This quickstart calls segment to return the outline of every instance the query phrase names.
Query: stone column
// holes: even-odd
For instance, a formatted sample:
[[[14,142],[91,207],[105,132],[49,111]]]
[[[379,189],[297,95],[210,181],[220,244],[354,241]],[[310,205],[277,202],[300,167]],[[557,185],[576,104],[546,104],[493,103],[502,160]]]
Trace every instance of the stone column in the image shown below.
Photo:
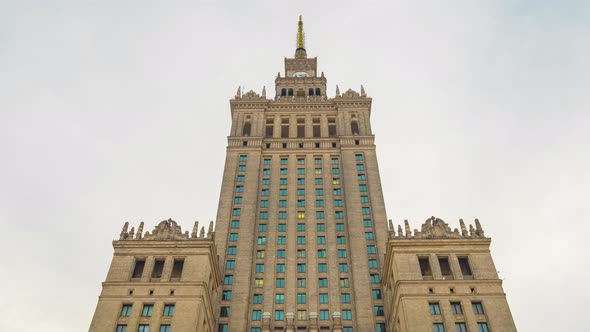
[[[295,332],[294,321],[294,313],[292,312],[287,312],[286,315],[286,320],[287,324],[286,328],[286,332]]]
[[[341,314],[339,311],[335,311],[334,313],[333,311],[333,327],[332,331],[335,332],[342,332],[342,325],[341,318]]]
[[[270,312],[263,312],[262,317],[262,327],[261,331],[264,332],[269,332],[271,331],[270,326],[270,320],[271,316]]]
[[[319,332],[318,329],[318,316],[317,312],[310,312],[309,315],[309,332]]]

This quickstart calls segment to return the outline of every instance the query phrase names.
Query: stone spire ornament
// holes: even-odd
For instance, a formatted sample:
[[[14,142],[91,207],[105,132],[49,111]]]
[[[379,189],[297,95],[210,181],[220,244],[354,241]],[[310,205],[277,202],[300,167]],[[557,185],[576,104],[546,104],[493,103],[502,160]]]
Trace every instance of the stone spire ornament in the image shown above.
[[[340,97],[341,95],[339,88],[338,84],[337,86],[336,84],[336,97]]]
[[[363,85],[361,85],[361,90],[360,94],[361,92],[361,97],[366,97],[366,93]]]
[[[137,239],[141,239],[142,237],[143,232],[144,222],[140,222],[140,224],[138,228],[137,233],[135,238]]]
[[[300,14],[298,23],[297,42],[297,46],[295,54],[295,58],[299,59],[303,59],[307,58],[307,56],[305,46],[305,35],[303,31],[303,24],[302,17]]]
[[[199,222],[197,221],[195,221],[192,231],[191,236],[191,238],[197,238],[198,236],[198,230]]]
[[[267,87],[263,86],[261,97],[264,98],[266,98],[266,88]]]

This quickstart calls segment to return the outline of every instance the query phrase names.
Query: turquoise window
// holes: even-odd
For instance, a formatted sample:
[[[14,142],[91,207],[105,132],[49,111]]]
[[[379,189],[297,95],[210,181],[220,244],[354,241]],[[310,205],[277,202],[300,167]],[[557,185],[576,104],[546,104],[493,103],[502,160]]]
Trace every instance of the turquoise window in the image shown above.
[[[283,278],[276,278],[275,284],[276,286],[276,288],[284,288],[285,286],[285,279]]]
[[[236,179],[237,182],[244,182],[245,178],[245,176],[243,175],[238,175]]]
[[[334,206],[337,207],[342,207],[343,205],[343,204],[342,200],[338,199],[334,201]]]
[[[365,166],[361,164],[357,164],[356,167],[357,171],[362,171],[366,168],[363,167]]]
[[[300,273],[305,273],[306,271],[306,264],[304,263],[301,263],[297,264],[297,272]]]
[[[235,246],[231,246],[229,247],[228,248],[228,255],[236,255],[237,251],[237,247]]]
[[[242,193],[244,191],[244,187],[242,186],[236,186],[236,193]]]
[[[279,249],[281,250],[277,250],[277,258],[285,258],[286,256],[286,251],[283,249]]]
[[[316,196],[323,196],[324,194],[324,190],[322,189],[316,189],[315,192]]]
[[[323,179],[321,178],[315,178],[315,184],[318,185],[322,185],[323,183]]]
[[[339,271],[342,272],[348,272],[348,264],[346,263],[340,263],[339,266]]]
[[[287,207],[287,201],[285,200],[279,200],[279,207]]]
[[[297,304],[306,304],[306,293],[298,293],[297,296]]]
[[[264,159],[263,164],[264,165],[269,165],[271,164],[271,160],[269,159]]]
[[[323,219],[325,218],[325,214],[324,211],[316,211],[316,219]]]
[[[304,185],[305,183],[305,179],[303,178],[298,178],[297,180],[297,184],[300,185]]]
[[[255,267],[255,272],[258,273],[263,273],[264,271],[264,264],[256,264]]]
[[[306,174],[305,173],[305,169],[303,168],[298,168],[297,170],[297,174],[300,175]]]
[[[326,278],[319,278],[318,281],[318,287],[321,288],[327,288],[328,286],[328,279]]]
[[[279,219],[286,219],[287,217],[287,212],[285,211],[279,211],[278,215]]]
[[[277,264],[276,267],[276,272],[279,273],[284,273],[285,271],[285,264]]]
[[[236,242],[238,239],[238,233],[230,233],[229,241],[232,242]]]
[[[318,263],[318,272],[327,272],[327,264],[325,263]]]
[[[286,232],[286,224],[278,224],[278,232]]]
[[[345,230],[345,226],[344,223],[337,223],[336,226],[336,231],[343,231]]]
[[[275,297],[275,303],[278,304],[284,304],[284,294],[276,294]]]
[[[269,194],[269,189],[262,189],[261,194],[261,196],[268,196]]]
[[[317,251],[317,257],[320,258],[326,258],[326,249],[321,249]]]
[[[378,267],[377,262],[377,260],[375,259],[369,259],[368,264],[369,262],[369,268],[376,268]]]
[[[326,293],[320,293],[319,298],[320,305],[321,304],[325,304],[329,303],[328,296],[328,294]],[[325,310],[327,314],[327,312],[329,311]],[[326,319],[328,319],[327,317]]]
[[[286,237],[284,236],[279,236],[277,239],[277,244],[281,245],[282,244],[286,244]]]
[[[261,310],[253,310],[252,315],[252,320],[255,321],[259,321],[261,320],[261,316],[262,314]]]
[[[270,185],[270,179],[262,179],[262,185]]]
[[[320,232],[324,232],[325,230],[325,224],[323,223],[318,223],[317,226],[317,231]]]
[[[368,203],[369,201],[369,200],[368,196],[362,196],[360,197],[361,203]]]
[[[364,227],[372,227],[372,221],[369,219],[364,219],[363,222]]]
[[[297,239],[297,244],[304,244],[306,243],[306,239],[305,236],[298,236]]]
[[[365,185],[359,185],[359,191],[362,192],[367,192],[367,186]]]
[[[337,236],[337,244],[345,244],[346,242],[346,240],[344,236]]]
[[[338,219],[343,219],[344,217],[344,212],[342,211],[336,211],[335,214],[335,218]]]
[[[370,215],[370,208],[368,207],[363,207],[362,210],[362,214],[365,215]]]
[[[247,161],[248,159],[247,155],[240,155],[239,160],[241,162]]]
[[[259,224],[258,229],[259,232],[266,232],[267,230],[267,224]]]
[[[344,249],[338,249],[338,258],[346,258],[347,256],[347,251]]]
[[[370,254],[376,254],[376,247],[373,245],[368,245],[367,248],[367,253]]]
[[[288,184],[288,180],[285,178],[280,178],[279,183],[281,185],[286,185]]]
[[[226,269],[231,270],[233,270],[235,267],[235,261],[233,260],[230,260],[226,261]]]
[[[267,218],[268,220],[268,212],[264,211],[260,212],[260,219],[266,220]]]
[[[284,310],[275,310],[275,316],[274,314],[275,321],[283,321],[284,319]]]
[[[266,208],[270,205],[269,204],[268,200],[262,200],[260,203],[260,207],[262,208]]]
[[[325,236],[318,236],[317,239],[317,244],[324,245],[322,244],[326,244],[326,241]]]
[[[266,243],[266,236],[259,236],[257,239],[257,244],[260,245],[265,245]]]
[[[372,232],[365,232],[365,239],[368,240],[374,240],[374,233]]]
[[[231,223],[231,228],[239,228],[240,224],[241,223],[237,220],[232,220]]]
[[[287,165],[288,163],[288,159],[284,158],[280,159],[280,164],[283,165]]]
[[[352,320],[352,311],[347,309],[346,309],[342,311],[342,320]]]
[[[288,173],[288,172],[287,168],[281,168],[280,170],[280,174],[283,175],[289,174]]]
[[[265,168],[264,170],[263,168],[263,175],[269,175],[271,174],[271,170],[269,168]]]
[[[256,304],[261,304],[263,301],[263,295],[261,294],[255,294],[253,297],[253,303]]]

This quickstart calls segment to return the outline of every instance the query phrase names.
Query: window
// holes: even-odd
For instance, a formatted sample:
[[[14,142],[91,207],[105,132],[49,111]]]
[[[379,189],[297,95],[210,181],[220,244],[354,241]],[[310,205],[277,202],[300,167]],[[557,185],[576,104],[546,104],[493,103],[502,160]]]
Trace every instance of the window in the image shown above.
[[[280,171],[280,175],[287,175],[288,173],[288,172],[287,168],[281,168]]]
[[[305,179],[303,178],[298,178],[297,180],[297,184],[300,185],[304,185],[305,183]]]
[[[362,210],[362,214],[365,215],[370,215],[370,208],[368,207],[363,207]]]
[[[326,258],[326,249],[321,249],[317,251],[317,257],[320,258]]]
[[[262,185],[270,185],[270,179],[262,179]]]
[[[236,186],[236,193],[242,193],[244,191],[244,187],[242,186]]]
[[[444,327],[443,323],[433,323],[433,331],[436,332],[444,332]]]
[[[459,264],[460,266],[461,272],[464,278],[469,279],[473,278],[472,273],[470,266],[469,261],[467,257],[458,257]]]
[[[297,174],[300,175],[304,175],[305,173],[305,168],[298,168],[297,170]]]
[[[234,200],[234,204],[242,204],[242,197],[235,197]]]
[[[364,219],[363,222],[364,227],[372,227],[372,221],[369,219]]]
[[[136,259],[134,268],[132,276],[132,278],[141,278],[142,276],[145,264],[145,259]]]
[[[348,264],[346,263],[340,263],[339,266],[339,271],[342,272],[348,272]]]
[[[372,245],[368,245],[367,248],[367,253],[370,254],[376,254],[376,246]]]
[[[261,208],[267,208],[269,205],[269,201],[267,200],[261,200],[260,205]]]
[[[297,195],[300,196],[305,196],[305,189],[298,189],[297,191]]]
[[[285,258],[286,256],[286,251],[283,249],[279,249],[281,250],[277,250],[277,258]]]
[[[233,283],[233,275],[225,275],[224,278],[224,285],[232,285]]]
[[[261,259],[265,257],[265,250],[257,250],[256,254],[256,258],[259,259]]]
[[[280,178],[279,180],[279,184],[282,185],[287,185],[288,183],[288,182],[287,178]]]
[[[340,178],[333,178],[333,185],[338,185],[342,184],[340,182]]]
[[[279,196],[287,196],[287,189],[280,189],[279,192]]]
[[[335,211],[335,218],[338,219],[343,219],[344,217],[344,212],[342,211]]]
[[[320,199],[318,201],[317,199],[315,203],[316,207],[323,207],[324,205],[324,200]]]
[[[323,183],[323,179],[321,178],[315,178],[315,185],[322,185]]]
[[[279,273],[284,273],[285,271],[285,264],[281,263],[276,265],[276,272]]]
[[[334,197],[335,196],[341,196],[341,189],[339,188],[337,188],[333,190]]]
[[[298,249],[297,252],[297,257],[300,258],[305,258],[306,256],[306,250],[304,249]]]
[[[375,259],[369,259],[368,264],[369,262],[369,268],[376,268],[378,267],[377,260]]]
[[[347,278],[340,278],[340,287],[343,288],[349,288],[349,279]]]
[[[300,210],[297,214],[298,219],[304,219],[305,217],[305,212],[301,211]]]
[[[429,259],[428,257],[419,257],[419,264],[422,276],[432,278],[432,271],[430,266]]]
[[[278,304],[284,304],[284,294],[275,294],[275,303]]]
[[[144,304],[142,311],[142,316],[145,317],[151,317],[153,314],[153,304]]]
[[[345,230],[345,226],[344,223],[336,223],[336,231],[343,231]]]
[[[326,272],[327,272],[327,263],[318,263],[318,271],[319,273]]]
[[[316,219],[324,219],[325,217],[325,212],[323,211],[316,211]]]
[[[332,168],[332,174],[336,174],[334,175],[340,174],[340,169],[338,168]]]
[[[329,320],[329,311],[327,310],[320,310],[320,320]]]
[[[268,213],[267,211],[264,211],[260,212],[260,219],[265,220],[269,219],[268,218]]]
[[[232,291],[230,290],[223,290],[222,295],[222,300],[224,301],[228,301],[232,299]]]
[[[317,226],[317,231],[320,232],[324,232],[325,230],[325,224],[323,223],[318,223]]]
[[[288,159],[284,158],[281,158],[280,160],[280,164],[283,165],[287,165],[288,163]]]
[[[382,294],[380,289],[372,289],[372,299],[382,299]]]
[[[358,174],[357,179],[359,181],[366,181],[366,177],[365,174]]]
[[[356,166],[356,170],[359,171],[364,171],[365,167],[364,169],[364,165],[360,164],[357,164]]]
[[[258,288],[262,288],[264,285],[264,279],[262,278],[255,278],[255,287]]]
[[[305,273],[306,271],[306,264],[304,263],[298,263],[297,266],[297,272],[300,273]]]
[[[131,314],[132,304],[124,304],[121,309],[120,316],[123,317],[129,317]]]
[[[344,249],[338,249],[338,258],[346,258],[347,256],[347,251]]]
[[[326,244],[326,241],[325,236],[318,236],[317,239],[317,244],[322,245]]]
[[[260,321],[261,319],[262,311],[260,310],[253,310],[252,313],[252,320],[255,321]]]
[[[239,165],[238,168],[238,172],[245,172],[246,170],[246,166],[244,165]]]
[[[316,196],[323,196],[324,192],[323,189],[316,189],[315,192]]]
[[[368,240],[374,240],[374,233],[372,232],[365,232],[365,239]]]
[[[298,310],[297,313],[297,318],[299,321],[303,321],[307,319],[307,311],[305,310]]]
[[[374,306],[374,315],[377,316],[384,316],[384,311],[383,306]]]
[[[482,315],[484,314],[484,310],[481,302],[473,302],[472,305],[473,310],[474,314],[478,315]]]
[[[245,176],[243,175],[238,175],[236,181],[239,182],[244,182],[245,178]]]
[[[232,220],[231,223],[231,228],[239,228],[240,223],[239,220]]]
[[[306,304],[306,293],[298,293],[297,296],[297,304]]]
[[[277,239],[277,244],[282,245],[286,244],[286,237],[284,236],[278,236]]]
[[[229,317],[231,309],[229,308],[231,307],[223,306],[220,309],[220,317]]]
[[[321,304],[325,304],[329,303],[328,297],[328,293],[320,293],[319,296],[319,303]]]
[[[433,315],[439,315],[441,314],[440,307],[439,303],[437,302],[435,303],[429,303],[430,314]]]
[[[258,229],[259,232],[266,232],[267,230],[267,224],[259,224]]]
[[[279,211],[278,216],[278,218],[284,220],[282,219],[287,219],[287,212],[285,211]]]
[[[352,320],[352,311],[348,309],[346,309],[342,311],[342,320]]]
[[[298,158],[297,160],[297,164],[301,165],[305,164],[305,159],[303,158]]]
[[[253,297],[253,304],[262,304],[263,300],[263,295],[261,294],[255,294]]]
[[[353,328],[351,327],[343,327],[343,330],[341,331],[346,332],[353,332]],[[386,330],[382,329],[384,330],[379,331],[381,330],[377,330],[377,332],[383,332]],[[379,322],[378,326],[380,324]]]
[[[275,321],[283,321],[284,319],[284,310],[275,310],[275,318],[274,316]]]
[[[261,192],[261,196],[269,196],[269,189],[262,189]]]
[[[260,245],[265,245],[266,243],[266,236],[259,236],[257,240],[257,244]]]
[[[232,215],[235,216],[240,216],[241,214],[241,209],[239,208],[234,208],[232,212]]]
[[[337,236],[337,244],[345,244],[346,242],[346,238],[343,236]]]
[[[149,325],[145,324],[140,324],[138,327],[138,332],[149,332]]]
[[[305,201],[304,199],[300,199],[298,200],[297,201],[297,206],[300,207],[305,207]]]
[[[447,257],[440,257],[438,258],[442,276],[443,274],[443,279],[452,279],[453,277],[448,259]]]
[[[235,261],[233,260],[229,260],[227,261],[226,262],[226,269],[231,270],[235,269]]]
[[[116,327],[116,332],[127,332],[127,325],[125,324],[118,324]]]
[[[359,185],[359,191],[362,192],[367,192],[367,186],[363,184],[364,185]]]
[[[263,161],[263,165],[269,165],[271,164],[271,160],[269,159],[264,159]]]
[[[304,236],[298,236],[297,239],[297,244],[305,244],[306,242],[306,237]]]
[[[164,266],[164,259],[156,259],[154,263],[154,266],[152,272],[151,278],[153,278],[158,279],[162,277],[163,270]]]
[[[348,293],[342,293],[341,296],[341,303],[351,303],[350,296],[350,294]]]
[[[370,274],[370,279],[372,284],[376,284],[380,283],[380,278],[378,274]]]
[[[489,330],[488,326],[486,322],[478,322],[477,324],[478,328],[478,332],[489,332]]]
[[[248,160],[248,159],[247,155],[240,155],[239,160],[240,162],[244,162]]]
[[[328,286],[328,279],[326,278],[319,278],[318,281],[318,287],[321,288],[327,288]]]
[[[298,278],[297,281],[297,288],[306,288],[306,278]]]
[[[314,170],[314,174],[319,175],[323,174],[322,173],[322,168],[315,168]]]
[[[228,326],[227,324],[220,324],[218,328],[218,332],[227,332],[229,331]]]
[[[278,232],[286,232],[286,224],[278,224]]]
[[[256,264],[255,267],[255,272],[258,273],[264,273],[264,264]]]
[[[456,332],[467,332],[467,328],[465,323],[461,322],[457,322],[456,324],[455,322]]]
[[[283,278],[276,278],[275,280],[275,284],[276,288],[284,288],[285,286],[285,279]]]
[[[462,315],[463,313],[462,307],[460,302],[451,302],[451,305],[452,313],[456,315]]]
[[[334,206],[337,207],[342,207],[343,205],[342,201],[341,199],[338,199],[334,200]]]

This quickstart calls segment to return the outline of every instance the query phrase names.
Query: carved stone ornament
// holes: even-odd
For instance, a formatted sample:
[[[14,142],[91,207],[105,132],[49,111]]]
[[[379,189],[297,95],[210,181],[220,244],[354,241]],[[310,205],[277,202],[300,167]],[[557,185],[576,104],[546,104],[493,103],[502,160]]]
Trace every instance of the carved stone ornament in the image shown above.
[[[346,98],[359,98],[362,96],[359,93],[351,89],[349,89],[341,95],[343,96],[341,97]]]
[[[181,240],[188,239],[188,234],[185,233],[183,234],[180,226],[172,219],[168,219],[161,222],[155,227],[151,234],[146,232],[143,239],[150,240]]]
[[[248,99],[253,100],[262,99],[262,97],[258,94],[252,90],[249,91],[245,93],[241,96],[241,99]]]

